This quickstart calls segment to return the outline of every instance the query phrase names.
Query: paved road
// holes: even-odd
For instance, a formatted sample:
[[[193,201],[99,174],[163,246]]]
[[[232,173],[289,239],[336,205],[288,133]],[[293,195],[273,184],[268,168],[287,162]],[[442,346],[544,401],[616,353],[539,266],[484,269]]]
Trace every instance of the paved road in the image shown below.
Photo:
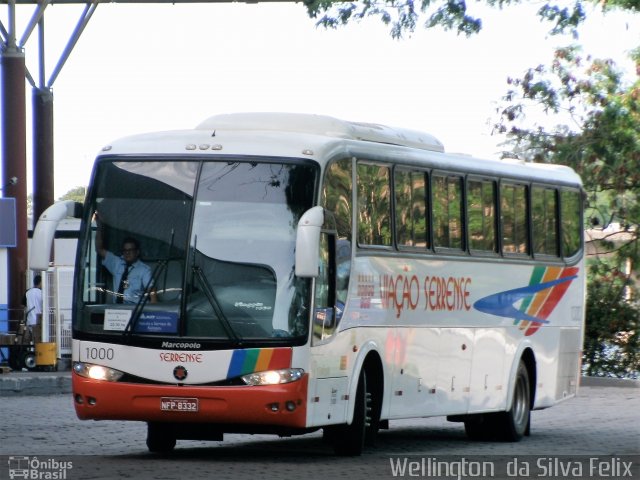
[[[8,456],[37,458],[42,471],[66,461],[72,462],[72,468],[65,472],[67,479],[101,479],[124,478],[185,479],[213,478],[218,479],[323,479],[346,478],[353,479],[394,478],[393,462],[415,461],[415,476],[426,478],[471,478],[482,472],[450,470],[448,475],[438,476],[424,468],[431,460],[447,462],[456,468],[465,468],[461,461],[480,462],[469,467],[495,464],[496,471],[484,472],[490,478],[640,478],[640,396],[637,388],[582,387],[577,397],[548,410],[532,412],[532,436],[518,443],[483,443],[466,440],[461,424],[452,424],[441,418],[391,422],[391,430],[381,432],[377,446],[357,458],[337,458],[321,440],[320,433],[285,439],[261,435],[227,435],[224,442],[179,441],[173,457],[164,458],[148,453],[144,443],[146,428],[140,423],[78,421],[75,416],[70,395],[7,397],[0,399],[2,418],[0,425],[0,479],[8,478]],[[607,471],[600,471],[595,457],[605,460]],[[409,477],[409,463],[403,473]]]

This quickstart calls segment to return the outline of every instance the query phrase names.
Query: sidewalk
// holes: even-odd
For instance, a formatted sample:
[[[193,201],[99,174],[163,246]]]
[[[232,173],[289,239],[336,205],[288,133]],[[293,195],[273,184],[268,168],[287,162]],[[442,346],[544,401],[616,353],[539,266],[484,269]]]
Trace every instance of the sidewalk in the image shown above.
[[[67,369],[66,371],[48,372],[19,372],[15,371],[0,374],[0,397],[35,395],[42,395],[65,394],[71,392],[71,372]]]
[[[0,374],[0,397],[38,395],[43,395],[66,394],[71,393],[71,372],[67,370],[65,371],[51,372],[12,372]],[[581,386],[588,387],[617,387],[640,388],[640,381],[612,378],[590,377],[581,377]]]

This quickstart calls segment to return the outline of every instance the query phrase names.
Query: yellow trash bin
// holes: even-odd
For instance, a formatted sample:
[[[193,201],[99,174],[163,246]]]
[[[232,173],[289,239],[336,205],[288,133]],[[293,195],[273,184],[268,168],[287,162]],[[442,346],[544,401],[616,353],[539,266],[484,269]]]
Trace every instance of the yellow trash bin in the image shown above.
[[[36,361],[36,367],[50,367],[54,370],[57,363],[57,352],[56,343],[38,343],[35,345]]]

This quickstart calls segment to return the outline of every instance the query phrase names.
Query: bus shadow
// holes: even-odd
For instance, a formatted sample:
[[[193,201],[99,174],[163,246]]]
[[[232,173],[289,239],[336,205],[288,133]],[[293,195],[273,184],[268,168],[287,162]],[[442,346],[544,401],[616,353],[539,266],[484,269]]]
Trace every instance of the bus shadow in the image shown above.
[[[239,440],[232,435],[228,444],[221,442],[204,442],[178,441],[176,448],[170,454],[140,453],[119,456],[120,458],[194,460],[208,460],[251,463],[312,462],[329,457],[339,459],[334,453],[332,447],[323,440],[321,432],[307,435],[283,438],[261,435],[257,438]],[[406,455],[415,452],[423,452],[434,448],[441,449],[448,444],[472,445],[476,443],[467,438],[463,428],[457,427],[446,428],[442,427],[393,427],[388,430],[381,430],[378,435],[375,446],[366,446],[362,456],[391,455]]]

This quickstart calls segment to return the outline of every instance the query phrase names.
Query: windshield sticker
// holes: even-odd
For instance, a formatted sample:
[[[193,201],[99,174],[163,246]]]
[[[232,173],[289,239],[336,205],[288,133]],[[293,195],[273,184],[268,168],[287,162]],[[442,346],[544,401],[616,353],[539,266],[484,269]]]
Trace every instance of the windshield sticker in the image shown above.
[[[104,318],[104,327],[103,327],[105,331],[124,331],[128,323],[132,313],[131,310],[121,309],[105,309]]]
[[[141,314],[135,326],[135,332],[140,333],[177,333],[178,329],[178,314],[175,312],[149,312]],[[124,331],[130,320],[132,311],[125,309],[106,309],[104,317],[104,331]]]
[[[139,333],[177,333],[178,327],[178,314],[175,312],[151,312],[141,314],[140,318],[136,325],[135,331]]]
[[[234,307],[239,308],[250,309],[258,311],[268,311],[272,310],[272,307],[264,304],[265,303],[259,302],[254,302],[250,303],[244,302],[238,301],[240,302],[235,302]]]

